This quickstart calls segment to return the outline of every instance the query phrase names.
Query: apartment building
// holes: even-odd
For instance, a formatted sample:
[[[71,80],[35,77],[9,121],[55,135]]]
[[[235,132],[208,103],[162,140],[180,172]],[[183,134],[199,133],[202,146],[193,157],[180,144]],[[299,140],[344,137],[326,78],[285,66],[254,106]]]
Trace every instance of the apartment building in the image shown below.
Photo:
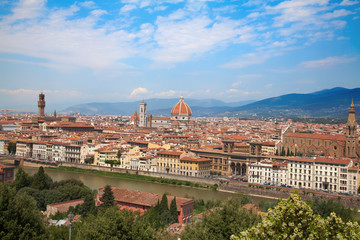
[[[210,176],[211,162],[212,162],[210,159],[204,158],[180,157],[180,168],[179,175],[189,176],[196,177],[205,177]]]
[[[359,185],[358,180],[358,173],[359,169],[355,167],[352,160],[348,158],[332,158],[318,157],[316,158],[290,158],[288,161],[288,185],[298,188],[312,189],[320,191],[319,190],[337,193],[343,193],[356,194]]]
[[[177,151],[159,151],[157,154],[157,168],[158,172],[162,173],[179,174],[180,166],[180,157],[183,152]]]

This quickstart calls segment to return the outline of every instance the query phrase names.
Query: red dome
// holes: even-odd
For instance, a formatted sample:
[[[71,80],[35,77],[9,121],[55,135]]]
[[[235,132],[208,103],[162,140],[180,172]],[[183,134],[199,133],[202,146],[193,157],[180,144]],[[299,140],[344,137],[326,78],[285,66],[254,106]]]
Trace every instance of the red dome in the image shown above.
[[[135,112],[131,115],[130,119],[133,120],[139,120],[139,115],[135,109]]]
[[[171,112],[171,116],[184,115],[191,116],[192,114],[190,107],[185,103],[183,98],[182,95],[179,101],[173,108]]]

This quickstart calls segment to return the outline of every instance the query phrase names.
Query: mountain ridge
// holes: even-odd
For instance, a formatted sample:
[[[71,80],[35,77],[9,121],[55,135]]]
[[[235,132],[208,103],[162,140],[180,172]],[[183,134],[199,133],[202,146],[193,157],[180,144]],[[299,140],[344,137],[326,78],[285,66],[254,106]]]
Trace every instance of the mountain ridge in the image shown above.
[[[227,103],[217,99],[195,99],[189,98],[184,100],[192,108],[193,116],[221,116],[244,117],[302,117],[306,116],[313,117],[326,117],[341,118],[348,115],[346,115],[352,99],[360,98],[360,88],[349,89],[341,87],[320,90],[310,93],[291,93],[264,99],[257,101],[252,100]],[[61,112],[69,114],[79,112],[86,114],[95,114],[130,115],[139,108],[140,101],[134,101],[132,102],[125,102],[103,103],[95,102],[70,106]],[[179,100],[178,98],[165,99],[155,98],[145,100],[147,103],[147,113],[157,116],[169,116],[172,108]],[[359,104],[355,100],[356,110]]]

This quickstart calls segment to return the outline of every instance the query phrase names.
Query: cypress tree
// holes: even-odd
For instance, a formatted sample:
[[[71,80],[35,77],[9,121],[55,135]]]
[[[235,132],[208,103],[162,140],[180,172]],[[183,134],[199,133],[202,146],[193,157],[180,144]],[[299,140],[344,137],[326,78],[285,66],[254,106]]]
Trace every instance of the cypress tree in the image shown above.
[[[33,180],[31,186],[33,188],[41,190],[48,189],[49,189],[52,183],[52,179],[46,174],[45,173],[43,167],[41,166],[38,171],[33,177]]]
[[[173,223],[177,223],[178,221],[178,214],[176,202],[176,197],[174,197],[174,198],[171,202],[169,211],[170,213],[170,222],[168,223],[172,224]]]
[[[100,201],[104,203],[99,206],[103,209],[106,209],[110,207],[115,206],[116,202],[115,202],[113,193],[110,185],[106,185],[104,189],[104,192],[101,198],[100,197]]]

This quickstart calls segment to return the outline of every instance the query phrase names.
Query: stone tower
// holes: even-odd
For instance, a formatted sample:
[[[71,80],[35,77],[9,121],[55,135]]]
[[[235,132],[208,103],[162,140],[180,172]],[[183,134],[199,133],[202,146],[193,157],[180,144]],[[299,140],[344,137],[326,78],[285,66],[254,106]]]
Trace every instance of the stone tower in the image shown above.
[[[349,110],[349,114],[346,126],[346,141],[345,152],[345,156],[351,158],[356,158],[356,137],[357,125],[355,115],[355,113],[354,104],[352,100],[351,106]]]
[[[146,111],[147,105],[144,101],[140,103],[140,113],[139,115],[140,119],[139,123],[139,127],[146,127],[147,123],[146,116]]]
[[[40,95],[39,93],[38,107],[39,111],[39,117],[43,117],[45,116],[44,112],[45,106],[45,96],[42,91]]]

